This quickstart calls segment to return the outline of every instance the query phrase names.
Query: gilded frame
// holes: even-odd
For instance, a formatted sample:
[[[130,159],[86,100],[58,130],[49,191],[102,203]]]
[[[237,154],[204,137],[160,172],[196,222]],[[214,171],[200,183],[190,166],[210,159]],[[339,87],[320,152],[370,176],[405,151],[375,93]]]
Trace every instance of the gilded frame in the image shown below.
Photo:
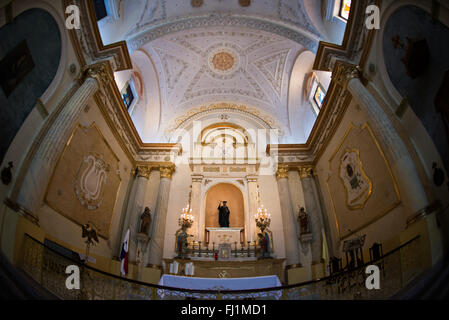
[[[337,214],[335,204],[329,184],[329,182],[332,177],[330,175],[326,181],[326,184],[330,200],[336,228],[338,237],[341,241],[347,238],[374,223],[392,211],[400,205],[402,201],[397,183],[392,171],[391,166],[381,146],[369,124],[366,122],[361,126],[361,131],[367,130],[370,136],[373,140],[386,166],[388,173],[392,180],[397,200],[394,204],[378,214],[374,218],[358,227],[348,233],[343,235],[341,230],[340,225]],[[328,161],[329,163],[329,170],[331,170],[331,163],[333,159],[337,154],[340,150],[343,144],[351,132],[351,131],[357,127],[351,122],[343,137],[337,147],[332,154]]]

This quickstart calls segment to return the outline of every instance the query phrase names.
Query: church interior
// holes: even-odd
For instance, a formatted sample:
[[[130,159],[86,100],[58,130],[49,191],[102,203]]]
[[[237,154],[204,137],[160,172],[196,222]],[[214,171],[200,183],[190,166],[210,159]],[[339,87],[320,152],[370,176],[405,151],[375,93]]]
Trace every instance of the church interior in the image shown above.
[[[443,299],[449,298],[449,178],[449,3],[442,0],[91,0],[0,0],[0,174],[0,297],[24,299],[135,300],[238,299],[326,300]]]

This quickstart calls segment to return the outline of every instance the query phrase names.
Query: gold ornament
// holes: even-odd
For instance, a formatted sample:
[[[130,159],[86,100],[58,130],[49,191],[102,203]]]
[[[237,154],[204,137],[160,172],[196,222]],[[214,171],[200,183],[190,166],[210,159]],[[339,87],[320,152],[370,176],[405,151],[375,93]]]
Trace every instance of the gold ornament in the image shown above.
[[[302,179],[313,176],[314,168],[312,165],[306,165],[298,167],[298,171],[301,179]]]
[[[277,170],[276,175],[277,180],[284,178],[287,178],[288,180],[288,174],[289,170],[287,166],[279,166]]]
[[[172,175],[175,170],[174,166],[172,165],[168,166],[161,166],[160,169],[160,174],[161,178],[166,178],[171,179],[172,177]]]
[[[235,59],[232,54],[223,51],[216,54],[213,58],[212,62],[214,66],[217,70],[224,71],[226,71],[232,68],[235,62]]]
[[[151,167],[142,165],[143,166],[137,166],[137,176],[139,177],[143,177],[147,179],[149,179],[151,171]]]

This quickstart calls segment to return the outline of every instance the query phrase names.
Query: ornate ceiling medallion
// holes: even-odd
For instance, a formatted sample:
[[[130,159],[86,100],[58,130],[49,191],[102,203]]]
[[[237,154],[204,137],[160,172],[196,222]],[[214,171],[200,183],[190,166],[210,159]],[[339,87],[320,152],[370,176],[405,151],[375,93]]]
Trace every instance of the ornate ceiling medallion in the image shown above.
[[[232,54],[223,51],[218,53],[213,57],[212,62],[215,68],[221,71],[226,71],[232,68],[235,62],[235,59]]]
[[[232,78],[237,70],[241,67],[241,59],[240,48],[234,44],[230,43],[220,43],[211,47],[206,51],[207,63],[208,67],[206,70],[212,77],[223,80]]]
[[[192,3],[192,7],[196,7],[197,8],[202,6],[204,2],[203,0],[192,0],[191,5]]]

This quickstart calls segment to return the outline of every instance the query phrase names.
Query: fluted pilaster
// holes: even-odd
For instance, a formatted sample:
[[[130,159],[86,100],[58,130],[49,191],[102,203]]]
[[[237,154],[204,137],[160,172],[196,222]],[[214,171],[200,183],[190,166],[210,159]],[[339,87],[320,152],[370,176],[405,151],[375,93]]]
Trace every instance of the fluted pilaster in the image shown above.
[[[167,166],[160,166],[160,172],[161,176],[155,214],[153,220],[153,224],[150,243],[149,256],[149,265],[160,267],[162,263],[165,235],[167,213],[169,197],[172,175],[174,171],[174,165]]]
[[[41,205],[45,191],[49,182],[52,171],[78,121],[81,111],[99,88],[100,81],[109,79],[109,75],[105,64],[98,64],[85,69],[86,78],[83,83],[73,95],[55,118],[54,121],[41,141],[27,172],[20,191],[17,197],[17,203],[35,215]]]
[[[311,165],[306,165],[298,167],[305,204],[304,203],[305,210],[309,217],[309,227],[312,234],[312,241],[311,245],[312,255],[312,263],[315,264],[320,263],[322,258],[322,236],[323,220],[322,216],[323,214],[319,198],[317,185],[316,184],[314,173],[314,167]]]
[[[203,177],[202,175],[196,175],[192,177],[191,202],[190,205],[191,205],[192,213],[195,219],[195,228],[191,228],[194,230],[194,236],[200,241],[204,241],[203,236],[204,238],[204,227],[200,226],[200,221],[204,220],[199,218],[200,212],[201,196],[201,192]]]
[[[125,220],[121,239],[123,240],[128,228],[130,229],[129,254],[129,260],[135,263],[138,241],[138,235],[140,223],[140,217],[144,210],[144,203],[146,190],[149,180],[152,167],[145,165],[138,165],[136,168],[136,173],[131,194],[129,198]]]
[[[392,167],[397,174],[402,186],[402,191],[406,193],[404,202],[409,208],[409,214],[412,215],[428,205],[428,200],[415,166],[410,154],[404,142],[397,132],[391,120],[369,91],[365,87],[360,80],[361,72],[359,68],[353,65],[340,64],[336,73],[336,78],[339,83],[350,92],[352,96],[361,108],[368,116],[368,121],[374,133],[382,142],[392,161]]]
[[[260,205],[259,201],[259,197],[258,178],[254,176],[248,176],[247,179],[248,190],[249,200],[249,215],[247,223],[249,230],[247,230],[247,241],[253,239],[257,239],[256,234],[256,225],[254,220],[254,216],[257,212],[258,206]]]
[[[287,266],[295,266],[300,264],[299,241],[296,226],[296,221],[291,202],[288,179],[288,167],[280,166],[277,171],[276,174],[278,185],[282,218],[283,222],[284,240],[286,255],[286,260]]]

